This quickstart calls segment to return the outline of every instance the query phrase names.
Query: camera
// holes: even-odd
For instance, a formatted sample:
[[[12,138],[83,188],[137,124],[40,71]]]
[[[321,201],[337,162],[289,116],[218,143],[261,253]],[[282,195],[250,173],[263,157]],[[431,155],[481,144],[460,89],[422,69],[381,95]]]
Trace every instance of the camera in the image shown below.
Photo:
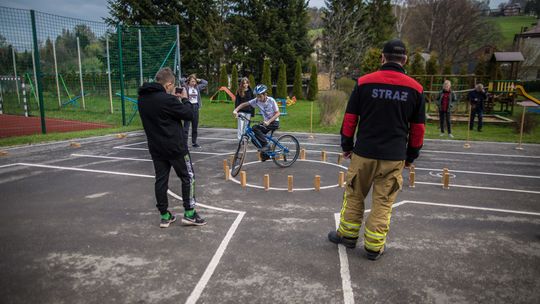
[[[182,93],[184,88],[182,87],[176,87],[175,89],[175,93],[177,94],[181,94]]]

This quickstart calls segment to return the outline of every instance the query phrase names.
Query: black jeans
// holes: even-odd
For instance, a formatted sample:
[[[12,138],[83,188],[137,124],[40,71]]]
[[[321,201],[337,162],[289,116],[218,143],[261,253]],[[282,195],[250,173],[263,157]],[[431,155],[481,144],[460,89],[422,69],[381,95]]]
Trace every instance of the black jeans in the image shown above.
[[[256,125],[252,128],[258,141],[259,141],[261,145],[260,149],[268,144],[268,142],[265,135],[266,134],[272,130],[275,130],[279,128],[279,122],[277,121],[273,121],[269,126],[265,126],[261,124],[257,125]],[[256,142],[254,144],[257,146]]]
[[[186,140],[188,139],[190,124],[192,127],[192,142],[193,144],[197,143],[197,141],[198,131],[197,133],[199,118],[199,104],[193,104],[193,120],[191,121],[184,121],[184,132]]]
[[[179,157],[178,159],[170,160],[159,160],[153,159],[153,161],[155,172],[155,194],[157,202],[156,206],[162,215],[168,211],[168,198],[167,194],[169,177],[171,167],[173,168],[177,175],[181,180],[181,186],[184,210],[189,210],[194,209],[196,203],[195,194],[195,177],[193,168],[189,154],[187,154],[183,157]]]
[[[449,111],[445,112],[439,111],[440,125],[441,134],[442,133],[444,133],[444,123],[446,120],[447,131],[448,129],[448,134],[451,134],[451,115]]]
[[[475,116],[478,116],[478,130],[481,131],[483,124],[483,109],[475,108],[472,110],[471,111],[471,115],[470,119],[469,128],[471,131],[474,127],[474,122]]]

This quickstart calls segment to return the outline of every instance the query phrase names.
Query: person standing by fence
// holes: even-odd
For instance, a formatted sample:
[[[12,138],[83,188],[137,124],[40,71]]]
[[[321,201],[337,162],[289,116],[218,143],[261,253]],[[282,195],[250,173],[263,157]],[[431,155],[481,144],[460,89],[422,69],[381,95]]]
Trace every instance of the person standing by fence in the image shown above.
[[[468,98],[470,103],[471,109],[471,113],[469,125],[469,130],[473,130],[474,126],[474,122],[475,116],[478,116],[478,129],[477,127],[478,132],[482,132],[483,121],[483,117],[484,103],[487,99],[487,95],[483,88],[483,84],[480,83],[476,85],[475,90],[469,92]]]
[[[415,80],[405,74],[403,67],[407,60],[405,45],[399,40],[391,40],[384,45],[381,58],[382,66],[379,71],[360,77],[349,99],[341,128],[341,144],[344,158],[352,158],[346,176],[346,185],[338,230],[331,230],[328,236],[329,241],[351,248],[356,246],[363,220],[365,206],[364,201],[372,187],[372,208],[365,224],[364,245],[369,260],[376,260],[383,254],[389,229],[392,206],[402,185],[402,170],[416,159],[422,146],[425,129],[425,105],[422,86]],[[356,131],[356,144],[354,142]]]
[[[449,80],[445,80],[443,84],[443,89],[439,94],[436,101],[437,106],[439,110],[440,128],[440,132],[441,130],[440,136],[444,136],[444,127],[446,123],[446,125],[449,138],[453,138],[451,130],[451,112],[453,109],[454,105],[457,100],[455,93],[451,89],[451,83]]]
[[[241,104],[250,100],[254,99],[254,95],[250,86],[250,83],[248,78],[245,77],[241,79],[240,85],[236,93],[235,102],[235,108]],[[241,111],[248,120],[255,115],[255,109],[250,105],[246,107],[239,110],[240,113]],[[246,122],[242,118],[237,118],[238,122],[237,138],[240,140],[244,130]]]
[[[193,106],[193,118],[190,122],[189,120],[184,121],[184,130],[186,141],[188,137],[190,125],[191,125],[192,131],[191,137],[192,143],[192,147],[199,148],[201,147],[197,142],[198,131],[199,117],[199,111],[202,107],[201,92],[208,84],[207,80],[202,79],[198,79],[195,74],[193,74],[187,77],[185,90],[187,90],[188,97],[189,101]]]

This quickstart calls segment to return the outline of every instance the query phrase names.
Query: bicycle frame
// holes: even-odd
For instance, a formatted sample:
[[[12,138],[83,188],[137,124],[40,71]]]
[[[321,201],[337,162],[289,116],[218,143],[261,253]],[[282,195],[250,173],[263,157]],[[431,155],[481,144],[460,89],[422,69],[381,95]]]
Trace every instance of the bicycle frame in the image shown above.
[[[256,137],[254,132],[250,125],[252,121],[244,116],[245,115],[240,114],[237,116],[245,121],[246,121],[246,126],[244,127],[244,131],[240,140],[243,140],[245,137],[249,142],[251,139],[251,142],[256,143],[256,146],[260,147],[262,146],[260,142]],[[287,148],[282,146],[277,140],[272,137],[274,136],[266,135],[265,134],[266,139],[270,142],[271,142],[276,146],[280,148],[280,152],[269,151],[265,152],[269,157],[273,158],[283,152],[288,153],[288,149]]]

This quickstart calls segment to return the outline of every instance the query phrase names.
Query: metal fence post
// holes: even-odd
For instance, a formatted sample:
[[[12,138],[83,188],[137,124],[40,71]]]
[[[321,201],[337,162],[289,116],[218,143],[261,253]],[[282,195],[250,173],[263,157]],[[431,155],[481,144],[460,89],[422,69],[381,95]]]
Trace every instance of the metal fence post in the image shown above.
[[[35,10],[30,10],[31,15],[31,19],[33,39],[34,52],[35,54],[34,58],[36,78],[36,89],[38,93],[40,112],[42,133],[44,134],[48,133],[46,131],[45,114],[43,97],[42,88],[43,88],[42,83],[42,74],[40,64],[40,56],[39,52],[37,34],[35,16]]]
[[[119,68],[120,80],[120,87],[121,103],[122,121],[122,125],[126,127],[125,99],[124,90],[123,60],[122,53],[122,33],[123,29],[122,28],[122,23],[117,25],[118,47]]]

